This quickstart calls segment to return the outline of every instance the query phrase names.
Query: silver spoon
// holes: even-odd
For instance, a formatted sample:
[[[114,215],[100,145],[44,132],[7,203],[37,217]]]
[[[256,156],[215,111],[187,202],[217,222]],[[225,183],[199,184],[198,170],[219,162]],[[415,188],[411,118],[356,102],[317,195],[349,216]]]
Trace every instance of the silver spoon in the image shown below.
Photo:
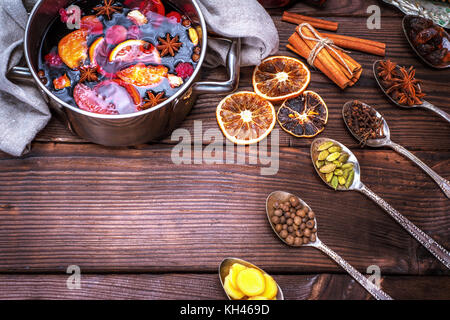
[[[381,82],[381,80],[378,76],[378,67],[381,60],[378,60],[374,62],[373,66],[373,70],[374,76],[378,84],[382,91],[395,105],[399,107],[408,109],[417,108],[422,108],[430,110],[434,112],[444,119],[448,122],[450,122],[450,115],[441,109],[435,106],[429,102],[424,100],[422,104],[418,105],[409,106],[400,104],[387,93]]]
[[[274,225],[271,221],[271,218],[274,214],[274,202],[280,202],[282,203],[290,200],[288,199],[292,196],[299,199],[300,203],[310,211],[312,211],[310,207],[300,198],[287,192],[279,191],[275,191],[269,195],[266,201],[266,209],[267,217],[272,228],[275,233],[285,244],[295,247],[313,247],[318,249],[330,257],[345,270],[369,292],[374,297],[378,300],[392,300],[392,298],[370,281],[341,257],[322,242],[320,240],[316,234],[315,241],[299,246],[291,245],[286,242],[275,229]],[[315,228],[317,228],[317,218],[314,216]]]
[[[379,147],[390,147],[395,151],[411,160],[428,174],[438,185],[442,190],[447,197],[450,198],[450,182],[439,175],[418,158],[413,154],[403,147],[391,141],[390,136],[390,132],[389,127],[383,116],[374,108],[364,103],[360,102],[363,105],[375,111],[378,118],[382,119],[383,125],[383,129],[385,137],[378,139],[368,139],[365,143],[367,146],[376,148]],[[348,129],[352,134],[358,141],[363,142],[360,136],[353,132],[351,127],[349,127],[345,118],[345,113],[348,109],[352,107],[353,101],[350,101],[343,105],[342,113],[345,123]]]
[[[339,146],[350,156],[348,161],[354,164],[354,181],[348,189],[340,187],[336,190],[341,191],[357,191],[362,193],[376,203],[392,217],[397,222],[442,263],[448,268],[450,269],[450,253],[434,240],[426,234],[390,205],[361,182],[359,162],[353,153],[344,145],[334,140],[326,138],[316,138],[311,145],[311,156],[314,167],[321,178],[329,187],[331,187],[322,174],[315,165],[315,160],[318,156],[317,148],[322,144],[330,141]]]
[[[410,45],[419,58],[427,64],[427,65],[437,69],[445,69],[450,68],[450,63],[439,65],[435,65],[428,61],[425,57],[420,54],[410,38],[407,27],[407,21],[416,16],[412,15],[407,15],[403,18],[402,23],[402,27],[407,40]],[[444,32],[448,38],[448,33],[447,33],[444,28]]]
[[[237,258],[225,258],[221,263],[219,267],[219,276],[222,287],[224,289],[225,293],[229,300],[233,300],[228,294],[225,290],[224,287],[225,278],[229,273],[231,266],[236,263],[242,264],[248,268],[252,268],[256,269],[260,271],[264,274],[268,274],[265,271],[258,267],[244,260]],[[284,300],[284,295],[281,288],[277,283],[278,290],[276,298],[276,300]]]

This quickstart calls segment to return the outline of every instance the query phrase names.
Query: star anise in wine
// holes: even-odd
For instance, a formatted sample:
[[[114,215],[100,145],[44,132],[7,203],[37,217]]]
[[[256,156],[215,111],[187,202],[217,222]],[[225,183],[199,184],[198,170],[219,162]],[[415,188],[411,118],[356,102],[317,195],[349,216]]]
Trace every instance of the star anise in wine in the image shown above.
[[[165,93],[163,92],[161,92],[155,95],[153,92],[149,91],[147,91],[147,99],[146,97],[143,101],[145,102],[139,108],[142,112],[142,110],[146,110],[154,107],[168,99],[166,98],[165,97]]]
[[[169,54],[173,57],[179,50],[183,43],[179,42],[179,37],[178,35],[173,38],[170,37],[172,36],[168,33],[167,32],[166,39],[160,38],[158,38],[160,45],[157,46],[157,49],[161,51],[161,56],[165,56]]]
[[[82,83],[87,81],[90,82],[98,81],[97,68],[89,66],[84,66],[79,68],[80,74],[80,78],[79,82]]]
[[[103,15],[107,16],[110,21],[113,13],[121,12],[122,11],[122,7],[113,5],[113,1],[115,0],[104,0],[103,3],[105,3],[101,6],[95,7],[94,10],[96,11],[96,15],[99,16]]]
[[[378,68],[378,75],[382,80],[387,81],[392,81],[393,79],[394,78],[398,76],[397,69],[397,64],[389,60],[384,60],[386,61],[381,61]]]

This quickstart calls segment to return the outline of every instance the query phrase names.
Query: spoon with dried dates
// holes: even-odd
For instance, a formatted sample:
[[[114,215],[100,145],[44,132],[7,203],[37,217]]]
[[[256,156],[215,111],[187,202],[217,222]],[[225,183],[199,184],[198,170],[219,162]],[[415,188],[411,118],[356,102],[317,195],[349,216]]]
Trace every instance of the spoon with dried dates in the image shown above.
[[[403,18],[402,24],[404,33],[410,45],[417,55],[428,65],[435,68],[440,69],[450,68],[450,36],[445,30],[445,29],[437,25],[430,19],[412,15],[408,15]]]
[[[415,71],[413,67],[406,69],[389,60],[379,60],[374,62],[373,67],[374,76],[379,86],[385,95],[396,105],[403,108],[422,108],[430,110],[436,113],[448,122],[450,122],[450,115],[422,98],[426,97],[422,90],[420,84],[420,80],[415,79]]]
[[[341,143],[332,139],[324,138],[316,138],[311,145],[311,156],[314,167],[322,180],[330,187],[338,191],[357,191],[363,194],[376,203],[398,223],[420,243],[443,264],[450,270],[450,253],[433,239],[422,231],[383,199],[362,183],[361,179],[360,166],[358,160],[351,150]],[[332,173],[339,178],[343,174],[337,170],[339,165],[327,160],[322,164],[320,168],[317,166],[319,158],[324,151],[329,152],[330,148],[334,148],[327,158],[332,161],[336,156],[341,156],[345,155],[346,163],[352,163],[352,173],[344,184],[333,185],[334,178],[329,183],[328,178],[328,174]],[[385,134],[389,134],[388,130]]]
[[[317,248],[330,257],[345,270],[369,292],[372,296],[378,300],[392,300],[392,298],[370,281],[341,257],[317,238],[317,220],[315,214],[307,204],[303,200],[296,196],[286,192],[280,191],[275,191],[269,195],[266,201],[266,211],[269,222],[273,230],[282,241],[289,246],[298,247],[305,246]]]
[[[374,108],[364,103],[357,101],[349,101],[344,106],[342,112],[344,121],[347,127],[352,134],[362,145],[366,145],[370,147],[389,147],[400,154],[408,158],[427,173],[438,185],[449,199],[450,197],[450,182],[439,175],[417,157],[402,146],[393,142],[390,138],[390,132],[389,127],[383,116]]]

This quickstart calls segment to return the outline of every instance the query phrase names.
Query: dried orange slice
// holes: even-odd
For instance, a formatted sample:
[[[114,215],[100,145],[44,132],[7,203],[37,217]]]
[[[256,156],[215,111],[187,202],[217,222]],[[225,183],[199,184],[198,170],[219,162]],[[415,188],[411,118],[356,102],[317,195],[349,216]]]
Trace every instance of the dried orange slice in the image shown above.
[[[299,60],[291,57],[281,56],[274,56],[266,59],[258,66],[255,69],[253,75],[253,86],[256,93],[265,99],[272,101],[280,101],[296,97],[302,94],[309,84],[310,82],[310,72],[306,65]]]
[[[287,132],[297,137],[314,137],[324,130],[328,120],[328,109],[322,98],[316,93],[312,91],[305,91],[301,96],[285,101],[278,111],[277,116],[280,126]]]
[[[127,83],[135,85],[139,87],[153,87],[159,85],[168,74],[168,68],[162,65],[156,66],[147,66],[142,63],[140,63],[120,71],[117,75],[120,79]]]
[[[247,145],[256,143],[262,140],[268,136],[274,128],[276,121],[276,117],[275,110],[272,104],[252,92],[239,92],[228,96],[221,101],[217,108],[216,117],[219,125],[226,138],[238,145]]]
[[[88,56],[88,50],[87,39],[88,31],[84,29],[80,29],[72,32],[67,35],[59,42],[58,47],[58,53],[62,60],[69,68],[74,69],[78,67],[84,63]]]

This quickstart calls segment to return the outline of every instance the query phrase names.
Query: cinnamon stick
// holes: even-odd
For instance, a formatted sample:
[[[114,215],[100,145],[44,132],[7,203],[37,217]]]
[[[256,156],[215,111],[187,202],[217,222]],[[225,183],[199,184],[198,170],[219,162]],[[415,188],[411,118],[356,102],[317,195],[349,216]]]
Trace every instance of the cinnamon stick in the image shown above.
[[[342,35],[339,35],[327,33],[321,33],[322,37],[331,39],[338,46],[344,49],[354,50],[371,54],[381,56],[385,56],[386,44],[380,42]]]
[[[310,17],[301,15],[296,13],[284,12],[282,17],[282,21],[283,21],[295,24],[308,23],[314,27],[317,28],[330,31],[337,31],[339,26],[339,24],[338,23],[320,19]]]

